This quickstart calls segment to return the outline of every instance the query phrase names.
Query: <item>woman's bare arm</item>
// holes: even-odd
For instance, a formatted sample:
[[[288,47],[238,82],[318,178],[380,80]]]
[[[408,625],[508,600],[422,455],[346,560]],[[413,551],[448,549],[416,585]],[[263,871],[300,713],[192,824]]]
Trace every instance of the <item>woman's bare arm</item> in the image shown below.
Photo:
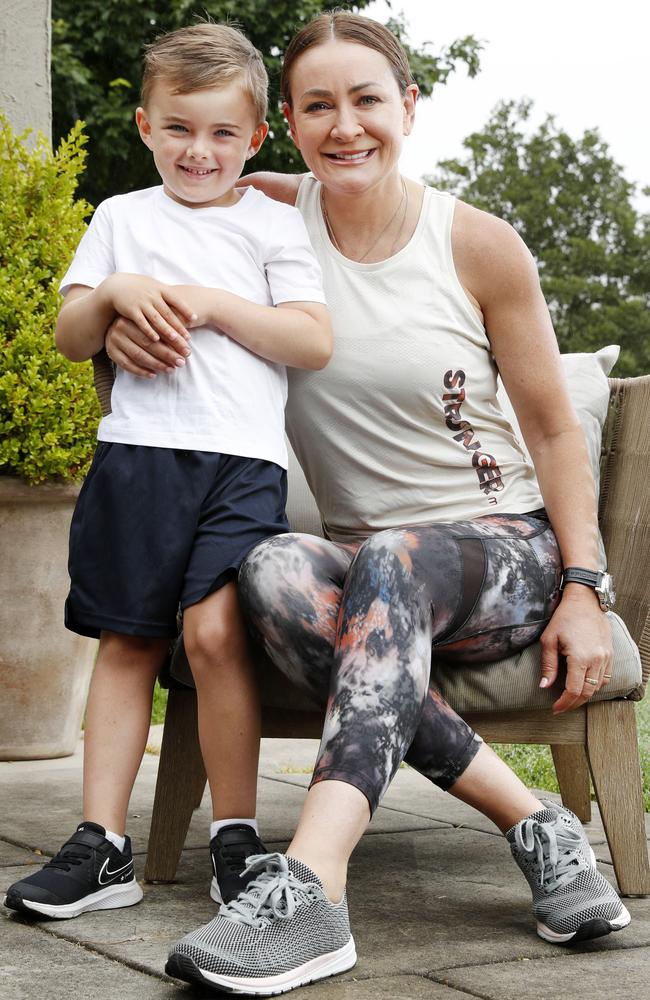
[[[239,187],[252,186],[274,200],[295,206],[299,187],[305,174],[285,174],[270,172],[258,172],[241,177],[235,186]]]
[[[455,265],[461,282],[482,308],[488,337],[503,381],[514,408],[527,446],[532,457],[544,502],[556,535],[565,566],[574,565],[594,569],[598,566],[598,532],[596,495],[583,432],[572,405],[549,312],[542,294],[535,262],[522,240],[508,224],[459,202],[456,209],[452,238]],[[559,654],[566,656],[568,671],[566,689],[554,707],[557,712],[576,707],[588,699],[583,695],[584,676],[599,678],[598,690],[611,662],[611,632],[594,591],[578,584],[566,585],[561,603],[543,635],[543,674],[549,684],[556,678]]]

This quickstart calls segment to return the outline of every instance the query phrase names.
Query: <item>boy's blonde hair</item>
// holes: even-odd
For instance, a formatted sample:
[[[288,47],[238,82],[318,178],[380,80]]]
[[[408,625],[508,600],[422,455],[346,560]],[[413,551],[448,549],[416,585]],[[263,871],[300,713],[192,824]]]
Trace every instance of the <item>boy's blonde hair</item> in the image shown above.
[[[261,54],[240,30],[230,26],[211,23],[199,23],[161,36],[145,49],[141,96],[142,105],[146,107],[155,81],[162,79],[175,85],[175,93],[184,94],[207,88],[221,86],[239,78],[244,91],[252,100],[258,124],[266,119],[268,78]]]

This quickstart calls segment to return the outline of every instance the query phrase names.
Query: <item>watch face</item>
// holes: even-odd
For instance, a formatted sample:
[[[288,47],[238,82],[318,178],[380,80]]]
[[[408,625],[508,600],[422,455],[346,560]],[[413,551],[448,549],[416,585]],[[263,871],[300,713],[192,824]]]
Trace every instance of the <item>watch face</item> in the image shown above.
[[[613,578],[610,574],[603,573],[599,586],[596,588],[600,598],[602,606],[607,610],[611,610],[615,603],[616,597]]]

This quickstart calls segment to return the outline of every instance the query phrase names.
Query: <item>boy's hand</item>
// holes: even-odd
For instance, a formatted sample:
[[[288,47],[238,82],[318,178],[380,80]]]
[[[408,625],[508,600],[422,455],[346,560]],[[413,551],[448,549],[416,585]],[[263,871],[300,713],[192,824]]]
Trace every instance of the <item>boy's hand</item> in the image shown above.
[[[146,276],[122,273],[115,273],[103,281],[103,291],[117,314],[131,320],[150,341],[157,341],[162,338],[172,344],[178,344],[189,339],[189,333],[183,322],[196,324],[197,318],[195,312],[178,289]]]
[[[154,342],[131,321],[119,316],[109,327],[106,334],[105,345],[109,358],[121,368],[139,377],[152,379],[159,373],[172,373],[185,366],[185,359],[192,353],[185,340],[179,337],[179,343],[173,346],[162,341]]]

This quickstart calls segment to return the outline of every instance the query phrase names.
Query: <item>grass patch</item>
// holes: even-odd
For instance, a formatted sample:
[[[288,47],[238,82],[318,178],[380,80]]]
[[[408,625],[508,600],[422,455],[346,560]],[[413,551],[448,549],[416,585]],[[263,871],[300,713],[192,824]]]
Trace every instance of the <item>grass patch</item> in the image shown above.
[[[492,746],[499,755],[515,772],[528,787],[554,792],[559,792],[550,747],[542,745],[510,745],[496,744]],[[644,806],[646,812],[650,812],[650,695],[636,706],[637,727],[639,738]],[[151,721],[152,725],[163,723],[167,700],[167,690],[160,688],[158,681],[155,688]],[[292,770],[285,773],[308,773],[302,769]]]
[[[167,701],[168,691],[160,686],[157,680],[154,691],[151,720],[151,725],[156,725],[164,722]]]
[[[527,786],[553,792],[559,792],[550,747],[542,745],[496,745],[492,747]],[[641,766],[642,786],[645,812],[650,812],[650,695],[641,702],[636,704],[636,714]]]
[[[537,745],[493,744],[492,747],[501,759],[505,761],[527,787],[554,792],[559,791],[553,762],[550,747],[546,745]]]

